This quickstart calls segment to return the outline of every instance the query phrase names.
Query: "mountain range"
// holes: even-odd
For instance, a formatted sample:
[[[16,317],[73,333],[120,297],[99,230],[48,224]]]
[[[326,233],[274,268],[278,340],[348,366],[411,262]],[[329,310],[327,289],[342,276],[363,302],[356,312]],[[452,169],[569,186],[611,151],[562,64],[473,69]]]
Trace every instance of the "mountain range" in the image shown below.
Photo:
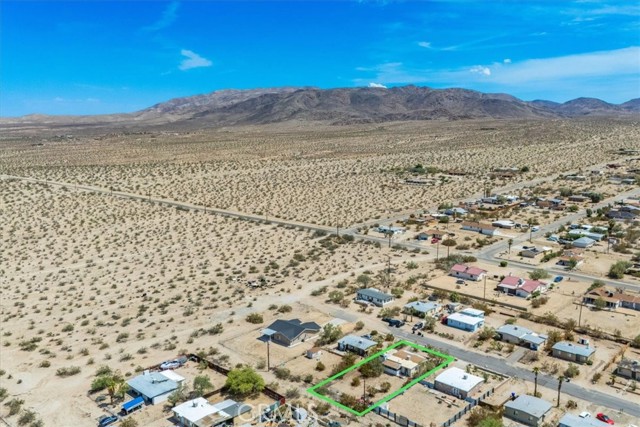
[[[290,121],[312,121],[339,125],[346,124],[417,120],[509,119],[560,118],[592,116],[630,116],[640,114],[640,97],[621,104],[611,104],[595,98],[579,98],[563,103],[542,100],[524,101],[508,94],[485,93],[459,88],[439,89],[409,85],[400,87],[386,88],[359,87],[355,88],[320,89],[312,87],[289,87],[243,90],[221,90],[206,94],[173,99],[133,113],[86,116],[60,116],[34,115],[0,119],[0,125],[6,128],[29,126],[108,126],[139,127],[168,125],[190,128],[276,123]]]

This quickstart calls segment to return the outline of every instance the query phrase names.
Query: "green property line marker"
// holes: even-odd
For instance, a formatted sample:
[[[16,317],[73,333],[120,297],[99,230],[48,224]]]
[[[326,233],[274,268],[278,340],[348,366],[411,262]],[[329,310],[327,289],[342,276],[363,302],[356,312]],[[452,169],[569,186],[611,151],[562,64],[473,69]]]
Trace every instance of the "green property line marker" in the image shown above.
[[[420,345],[406,340],[402,340],[376,353],[336,374],[307,389],[308,393],[337,407],[357,416],[362,416],[394,398],[402,393],[425,378],[438,371],[448,366],[455,358]],[[319,393],[316,390],[331,382],[360,367],[365,364],[402,345],[405,345],[441,358],[443,362],[431,370],[416,378],[401,388],[393,392],[379,400],[364,410],[359,412],[340,403],[334,400],[329,397]]]

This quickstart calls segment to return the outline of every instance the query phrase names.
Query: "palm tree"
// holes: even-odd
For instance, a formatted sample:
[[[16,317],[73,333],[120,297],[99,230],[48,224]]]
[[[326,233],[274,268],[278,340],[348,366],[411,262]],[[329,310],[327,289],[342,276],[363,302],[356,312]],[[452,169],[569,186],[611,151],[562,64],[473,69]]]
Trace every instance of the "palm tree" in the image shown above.
[[[115,397],[120,398],[124,396],[127,391],[128,391],[129,387],[125,380],[119,372],[115,372],[107,377],[107,391],[110,397],[111,403],[113,405]]]
[[[457,244],[455,240],[453,239],[447,239],[443,241],[442,244],[447,247],[447,258],[449,257],[450,247],[454,246]]]
[[[508,242],[508,252],[510,255],[510,251],[513,243],[513,239],[509,239]]]
[[[540,371],[540,369],[539,367],[535,367],[533,368],[534,378],[534,396],[537,397],[537,387],[538,375]]]

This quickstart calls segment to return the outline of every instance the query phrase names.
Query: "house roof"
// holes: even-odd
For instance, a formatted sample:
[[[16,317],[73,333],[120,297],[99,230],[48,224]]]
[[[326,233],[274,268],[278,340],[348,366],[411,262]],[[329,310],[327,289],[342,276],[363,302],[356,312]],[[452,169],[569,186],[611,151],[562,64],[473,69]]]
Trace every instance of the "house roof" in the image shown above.
[[[636,360],[624,359],[623,360],[619,362],[618,367],[627,369],[631,369],[633,371],[640,372],[640,361]]]
[[[384,360],[383,362],[383,366],[387,367],[394,370],[399,370],[401,367],[400,363],[399,363],[388,358],[389,359]]]
[[[507,324],[500,326],[496,331],[501,334],[506,334],[520,338],[527,334],[533,333],[533,331],[518,325]]]
[[[595,352],[595,348],[578,345],[565,341],[561,341],[557,343],[552,347],[553,350],[562,351],[566,353],[573,354],[585,357],[589,357]]]
[[[177,389],[178,387],[178,383],[157,372],[149,372],[137,376],[127,381],[127,383],[131,388],[147,398],[151,399]]]
[[[531,293],[536,291],[539,287],[547,285],[545,283],[540,281],[534,280],[527,280],[525,279],[523,284],[518,288],[528,293]]]
[[[349,346],[353,348],[357,348],[365,351],[374,346],[377,345],[377,342],[370,340],[366,338],[354,335],[347,335],[338,341],[339,344],[345,346]]]
[[[252,410],[248,405],[244,405],[230,399],[214,404],[201,397],[199,397],[178,405],[172,409],[175,414],[183,418],[196,425],[211,425],[213,421],[233,418],[242,413]]]
[[[548,337],[549,336],[540,334],[534,333],[529,333],[521,337],[522,340],[536,345],[540,345],[544,343],[547,339]]]
[[[518,285],[519,284],[521,279],[519,277],[515,276],[506,276],[500,283],[500,285],[514,286],[514,287]]]
[[[485,273],[487,273],[487,271],[477,267],[470,266],[467,270],[467,273],[471,275],[477,275],[475,276]]]
[[[483,317],[485,313],[483,310],[476,309],[472,308],[466,308],[462,310],[458,313],[474,317]]]
[[[480,377],[472,375],[461,369],[456,367],[452,367],[439,374],[435,379],[435,381],[458,389],[462,391],[468,392],[481,383],[485,381]]]
[[[526,395],[521,395],[512,401],[510,400],[505,403],[505,408],[509,408],[515,410],[531,415],[537,418],[540,418],[548,412],[552,407],[551,403],[537,397]]]
[[[392,295],[381,292],[376,289],[372,288],[367,288],[369,289],[359,289],[357,292],[358,295],[363,295],[367,297],[376,299],[385,300],[389,300],[394,299]]]
[[[450,272],[466,273],[470,275],[477,275],[475,276],[488,272],[485,270],[481,269],[477,267],[469,266],[462,264],[456,264],[451,268]]]
[[[467,270],[467,266],[462,264],[455,264],[451,269],[450,271],[455,272],[464,272]]]
[[[483,230],[496,230],[497,228],[489,224],[484,224],[479,222],[465,221],[460,224],[463,226],[482,229]]]
[[[427,313],[440,307],[440,305],[434,302],[415,301],[409,303],[404,306],[405,309],[412,309],[420,313]]]
[[[180,383],[185,380],[185,378],[171,370],[166,370],[159,373],[164,376],[170,380]]]
[[[448,316],[446,320],[452,320],[468,325],[474,326],[484,321],[484,319],[480,317],[471,316],[460,313],[455,313]]]
[[[582,237],[580,238],[575,240],[571,243],[574,245],[578,244],[579,245],[589,246],[595,244],[596,241],[588,237]]]
[[[559,421],[559,427],[607,427],[610,425],[601,421],[594,417],[589,417],[583,418],[573,414],[567,413]]]
[[[608,301],[616,303],[620,301],[623,301],[631,303],[640,303],[640,296],[636,296],[628,294],[611,291],[603,287],[601,287],[592,290],[585,295],[597,296],[602,298],[606,301]]]
[[[278,319],[262,331],[266,335],[272,335],[277,332],[283,334],[288,340],[293,340],[305,332],[320,332],[321,326],[314,322],[307,322],[303,323],[298,319],[284,320]]]

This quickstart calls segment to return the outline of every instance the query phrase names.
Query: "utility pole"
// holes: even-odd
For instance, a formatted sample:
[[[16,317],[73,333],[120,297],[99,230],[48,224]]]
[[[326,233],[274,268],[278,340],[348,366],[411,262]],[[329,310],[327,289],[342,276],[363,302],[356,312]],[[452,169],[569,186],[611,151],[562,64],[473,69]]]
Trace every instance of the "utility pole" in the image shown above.
[[[387,232],[388,238],[388,248],[391,248],[391,238],[393,233],[390,231]]]
[[[486,299],[486,289],[487,277],[485,273],[484,278],[484,284],[483,299],[487,300]]]
[[[560,405],[560,395],[562,383],[565,379],[562,375],[558,379],[558,392],[557,403],[556,407],[559,407]]]
[[[387,287],[391,286],[390,285],[391,279],[390,281],[391,273],[390,256],[391,255],[387,255],[388,260],[387,267]]]
[[[270,371],[270,348],[269,344],[271,339],[269,335],[267,342],[267,371]]]
[[[439,244],[440,240],[438,239],[436,243],[437,247],[436,256],[436,261],[440,260],[439,259]]]
[[[579,314],[578,327],[580,327],[581,323],[581,319],[583,303],[581,299],[580,304],[580,309]]]

